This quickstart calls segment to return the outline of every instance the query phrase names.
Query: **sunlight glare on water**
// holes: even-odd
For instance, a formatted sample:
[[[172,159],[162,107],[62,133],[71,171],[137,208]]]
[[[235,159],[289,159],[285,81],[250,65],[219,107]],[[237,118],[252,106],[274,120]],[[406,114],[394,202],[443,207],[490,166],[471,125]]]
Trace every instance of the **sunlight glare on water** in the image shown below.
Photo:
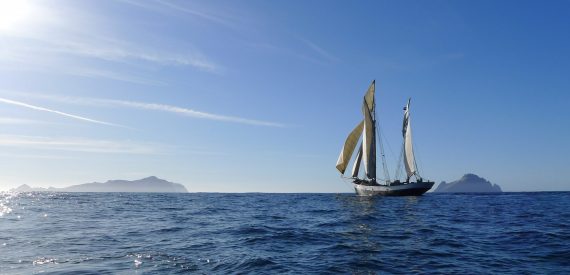
[[[430,194],[420,197],[359,197],[351,194],[199,194],[73,193],[43,193],[1,194],[0,239],[0,273],[78,272],[105,273],[143,272],[156,273],[186,272],[215,273],[241,272],[250,273],[373,273],[377,272],[510,273],[549,273],[569,270],[570,246],[570,192],[545,192],[541,193],[466,194]]]

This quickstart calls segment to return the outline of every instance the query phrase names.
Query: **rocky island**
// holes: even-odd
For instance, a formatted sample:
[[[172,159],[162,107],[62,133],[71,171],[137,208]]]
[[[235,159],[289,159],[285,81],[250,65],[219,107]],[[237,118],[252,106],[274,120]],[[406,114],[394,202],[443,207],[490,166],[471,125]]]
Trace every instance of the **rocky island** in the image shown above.
[[[110,180],[103,183],[96,182],[76,185],[62,188],[33,188],[27,185],[23,185],[17,188],[10,190],[14,192],[45,192],[43,191],[52,192],[148,192],[171,193],[187,193],[188,191],[184,185],[167,181],[153,176],[145,178],[131,181],[125,180]]]
[[[500,186],[492,183],[485,179],[474,174],[465,174],[461,179],[448,183],[444,181],[440,183],[434,192],[445,193],[465,193],[470,192],[495,193],[502,192]]]

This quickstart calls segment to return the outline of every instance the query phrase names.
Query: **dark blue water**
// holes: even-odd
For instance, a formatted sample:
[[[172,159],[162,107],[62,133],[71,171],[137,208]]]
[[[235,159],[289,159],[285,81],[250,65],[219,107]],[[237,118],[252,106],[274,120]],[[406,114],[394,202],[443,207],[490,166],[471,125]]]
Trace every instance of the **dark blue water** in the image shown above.
[[[497,195],[471,194],[430,194],[420,197],[358,197],[352,194],[147,194],[125,193],[48,193],[0,194],[0,274],[27,274],[40,272],[141,273],[322,273],[528,273],[570,273],[570,192],[547,193],[505,193]]]

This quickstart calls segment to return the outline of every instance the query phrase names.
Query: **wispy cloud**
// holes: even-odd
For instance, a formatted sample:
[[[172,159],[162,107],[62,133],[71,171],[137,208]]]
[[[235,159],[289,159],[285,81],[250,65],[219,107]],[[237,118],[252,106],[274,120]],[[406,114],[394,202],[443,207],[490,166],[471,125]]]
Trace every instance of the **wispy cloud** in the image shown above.
[[[235,27],[235,23],[231,21],[227,18],[222,16],[216,15],[194,8],[188,7],[188,5],[182,5],[176,4],[172,2],[160,0],[150,1],[123,0],[122,0],[117,1],[129,4],[152,11],[158,12],[162,12],[165,10],[163,8],[190,15],[201,19],[233,28]],[[188,2],[181,2],[184,3],[190,3]]]
[[[28,124],[41,124],[45,123],[45,122],[34,120],[20,118],[0,117],[0,124],[2,124],[6,125],[6,124],[10,125],[15,124],[13,125]]]
[[[220,67],[211,61],[202,54],[194,50],[192,54],[172,53],[168,53],[159,51],[147,50],[143,50],[140,45],[134,46],[124,41],[119,41],[111,39],[105,39],[106,44],[96,40],[86,41],[76,41],[70,42],[54,41],[50,41],[51,47],[44,50],[60,53],[77,55],[111,61],[120,61],[135,60],[155,63],[161,65],[172,65],[191,66],[200,70],[210,72],[215,72],[219,71]]]
[[[324,49],[316,44],[306,39],[301,39],[307,46],[316,52],[322,57],[332,62],[338,62],[340,59],[334,56]]]
[[[59,111],[38,106],[25,103],[24,102],[16,101],[0,97],[0,102],[3,103],[14,105],[35,110],[52,113],[71,118],[78,120],[109,126],[126,127],[121,125],[102,121],[89,118]]]
[[[116,69],[112,70],[96,68],[92,66],[88,67],[71,62],[64,62],[61,59],[56,62],[50,62],[49,60],[37,59],[31,59],[29,56],[43,55],[39,52],[34,52],[34,50],[18,52],[22,49],[9,52],[0,50],[0,70],[14,71],[38,72],[42,73],[66,75],[97,79],[107,79],[132,83],[146,85],[154,85],[163,86],[167,83],[145,76],[121,72]]]
[[[114,29],[124,28],[121,21],[115,18],[122,15],[112,13],[104,16],[88,12],[77,8],[72,5],[57,9],[39,2],[29,4],[37,7],[41,13],[34,22],[36,28],[25,29],[17,32],[2,32],[3,45],[0,49],[0,60],[21,61],[19,57],[24,56],[23,65],[32,66],[37,62],[45,61],[47,57],[56,57],[49,60],[53,63],[58,63],[62,57],[74,58],[74,62],[85,66],[94,64],[93,60],[82,60],[78,62],[77,57],[92,59],[99,61],[114,62],[106,65],[123,65],[129,62],[131,71],[134,67],[143,68],[148,65],[159,66],[188,66],[200,71],[215,73],[219,73],[224,70],[220,65],[215,63],[192,44],[173,39],[167,36],[157,36],[161,42],[157,44],[156,39],[148,39],[122,34]],[[156,2],[157,5],[170,5],[170,9],[176,7],[183,9],[185,8],[180,6],[166,2]],[[216,17],[194,11],[196,16],[200,15],[213,21]],[[111,77],[115,75],[104,74],[97,77]],[[164,45],[168,45],[171,48],[165,49]],[[185,12],[193,11],[189,9]]]
[[[151,144],[138,143],[130,141],[120,141],[104,140],[80,138],[60,138],[36,136],[0,135],[0,146],[9,147],[16,147],[30,149],[55,150],[79,152],[98,153],[113,153],[136,154],[156,154],[160,153],[160,146]]]
[[[149,49],[139,44],[133,44],[126,41],[100,36],[92,35],[88,37],[79,36],[71,33],[66,35],[60,35],[56,38],[36,33],[29,33],[5,38],[13,41],[0,51],[0,58],[4,60],[19,61],[29,61],[29,59],[16,58],[22,56],[46,56],[47,54],[68,55],[90,58],[113,62],[123,62],[134,61],[145,62],[165,66],[189,66],[201,71],[217,73],[222,72],[222,67],[212,61],[199,51],[188,46],[185,52],[176,52],[174,51],[166,52],[158,50]]]
[[[15,158],[34,159],[71,159],[73,158],[68,156],[54,155],[49,155],[29,154],[14,154],[4,153],[0,153],[0,157],[9,158]]]
[[[118,100],[98,99],[97,101],[114,105],[124,106],[138,109],[158,111],[167,112],[190,117],[196,118],[213,120],[246,124],[261,126],[280,127],[285,127],[285,125],[280,123],[264,121],[224,115],[209,113],[181,107],[163,104]]]
[[[164,82],[136,76],[121,73],[113,71],[93,69],[91,68],[70,68],[68,67],[61,70],[60,72],[64,74],[86,77],[87,78],[101,78],[121,81],[139,84],[150,85],[167,85]]]
[[[245,118],[234,116],[230,116],[200,111],[182,107],[157,103],[148,103],[144,102],[96,98],[76,97],[58,96],[54,95],[36,94],[16,92],[15,94],[44,99],[73,104],[77,104],[93,106],[110,107],[123,107],[144,110],[165,112],[188,117],[218,121],[237,123],[260,126],[277,127],[287,127],[287,125],[281,123]]]
[[[195,16],[199,17],[203,19],[228,26],[230,26],[233,24],[224,18],[193,9],[175,4],[167,1],[157,0],[156,2],[173,9],[182,12]]]

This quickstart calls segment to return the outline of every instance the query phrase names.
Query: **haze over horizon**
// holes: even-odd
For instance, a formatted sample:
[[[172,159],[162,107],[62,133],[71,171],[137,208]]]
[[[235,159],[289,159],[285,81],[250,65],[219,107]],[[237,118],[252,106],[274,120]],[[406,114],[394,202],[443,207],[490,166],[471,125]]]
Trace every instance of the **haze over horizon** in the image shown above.
[[[566,111],[570,100],[570,36],[570,2],[508,1],[362,1],[139,1],[135,0],[91,1],[0,0],[0,191],[26,184],[35,187],[58,187],[117,179],[131,180],[154,176],[185,185],[190,192],[352,192],[352,187],[342,182],[334,166],[346,136],[361,118],[360,109],[363,93],[375,78],[378,110],[391,176],[395,172],[401,140],[402,107],[411,96],[412,122],[419,169],[423,177],[439,182],[459,179],[463,174],[473,173],[501,186],[504,191],[569,191],[570,183],[560,172],[565,170],[570,152],[570,112]]]

